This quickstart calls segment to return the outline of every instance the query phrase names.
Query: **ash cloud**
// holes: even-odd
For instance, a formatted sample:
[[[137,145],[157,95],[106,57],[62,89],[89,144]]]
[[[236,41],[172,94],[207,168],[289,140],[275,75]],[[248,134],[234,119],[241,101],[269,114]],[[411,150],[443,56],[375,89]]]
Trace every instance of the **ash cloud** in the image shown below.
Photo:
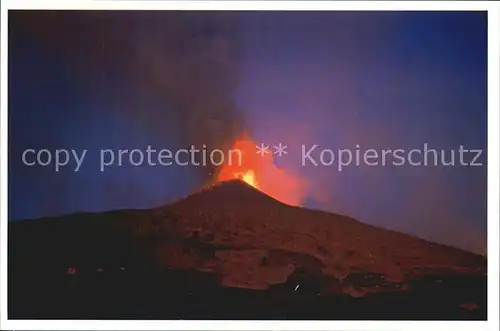
[[[126,104],[113,117],[124,118],[152,134],[166,136],[174,131],[181,148],[193,145],[201,147],[205,145],[208,149],[229,147],[233,140],[244,128],[244,118],[237,108],[234,100],[240,76],[239,65],[241,60],[243,43],[237,15],[229,13],[173,12],[80,12],[12,12],[9,18],[12,44],[23,38],[35,40],[40,48],[62,63],[77,83],[95,97],[115,92],[116,103],[121,103],[120,98],[126,99],[126,93],[139,93],[164,104],[164,110],[152,110],[139,102],[134,105]],[[203,180],[208,180],[216,172],[208,166],[200,169]],[[121,81],[126,82],[127,88],[117,92]],[[165,137],[165,147],[172,148]]]

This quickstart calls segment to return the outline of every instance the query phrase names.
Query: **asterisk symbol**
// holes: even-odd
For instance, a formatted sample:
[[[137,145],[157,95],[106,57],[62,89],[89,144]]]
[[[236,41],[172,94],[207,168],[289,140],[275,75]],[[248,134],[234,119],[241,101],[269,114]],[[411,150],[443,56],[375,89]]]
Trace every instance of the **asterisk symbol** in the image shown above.
[[[270,153],[269,149],[269,145],[266,145],[262,143],[261,144],[256,146],[257,150],[256,153],[260,155],[260,156],[264,156],[266,154]]]
[[[274,154],[277,154],[279,156],[285,155],[289,152],[286,151],[287,147],[288,146],[281,144],[283,143],[279,143],[277,146],[273,146],[275,150]]]

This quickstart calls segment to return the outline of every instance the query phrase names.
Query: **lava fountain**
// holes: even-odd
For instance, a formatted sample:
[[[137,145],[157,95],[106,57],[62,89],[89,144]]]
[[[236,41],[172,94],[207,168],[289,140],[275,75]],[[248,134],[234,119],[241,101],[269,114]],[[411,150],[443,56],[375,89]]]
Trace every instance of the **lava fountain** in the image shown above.
[[[238,154],[239,157],[228,160],[221,166],[216,181],[218,182],[235,179],[239,179],[272,197],[284,203],[297,206],[301,205],[306,193],[306,185],[305,181],[290,172],[278,167],[274,164],[273,157],[271,148],[264,153],[259,153],[254,141],[249,135],[245,133],[238,139],[234,143],[230,150],[233,155]]]

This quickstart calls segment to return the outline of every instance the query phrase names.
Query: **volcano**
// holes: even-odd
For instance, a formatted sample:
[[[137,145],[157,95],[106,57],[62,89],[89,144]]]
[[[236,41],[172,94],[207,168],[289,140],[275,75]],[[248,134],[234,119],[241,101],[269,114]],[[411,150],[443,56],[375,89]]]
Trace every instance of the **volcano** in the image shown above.
[[[486,258],[463,250],[427,241],[408,235],[368,225],[346,216],[284,204],[239,180],[227,180],[200,190],[174,203],[148,210],[123,210],[98,213],[79,213],[58,217],[9,222],[8,298],[10,319],[42,318],[51,319],[342,319],[486,319]]]

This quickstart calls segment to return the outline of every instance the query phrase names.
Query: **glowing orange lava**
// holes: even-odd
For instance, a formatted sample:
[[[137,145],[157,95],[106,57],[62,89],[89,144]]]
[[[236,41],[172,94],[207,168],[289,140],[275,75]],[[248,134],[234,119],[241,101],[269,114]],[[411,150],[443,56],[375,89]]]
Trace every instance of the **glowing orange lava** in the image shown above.
[[[239,173],[237,173],[237,172],[233,174],[234,178],[237,178],[242,180],[248,184],[256,188],[258,188],[257,183],[255,176],[255,174],[253,170],[247,170],[247,171]]]
[[[217,181],[221,181],[235,179],[239,179],[282,202],[292,205],[300,205],[304,197],[306,191],[304,182],[296,176],[276,166],[273,161],[272,149],[262,155],[257,152],[256,144],[247,134],[243,134],[242,137],[235,142],[228,153],[229,157],[221,167],[217,177]]]

